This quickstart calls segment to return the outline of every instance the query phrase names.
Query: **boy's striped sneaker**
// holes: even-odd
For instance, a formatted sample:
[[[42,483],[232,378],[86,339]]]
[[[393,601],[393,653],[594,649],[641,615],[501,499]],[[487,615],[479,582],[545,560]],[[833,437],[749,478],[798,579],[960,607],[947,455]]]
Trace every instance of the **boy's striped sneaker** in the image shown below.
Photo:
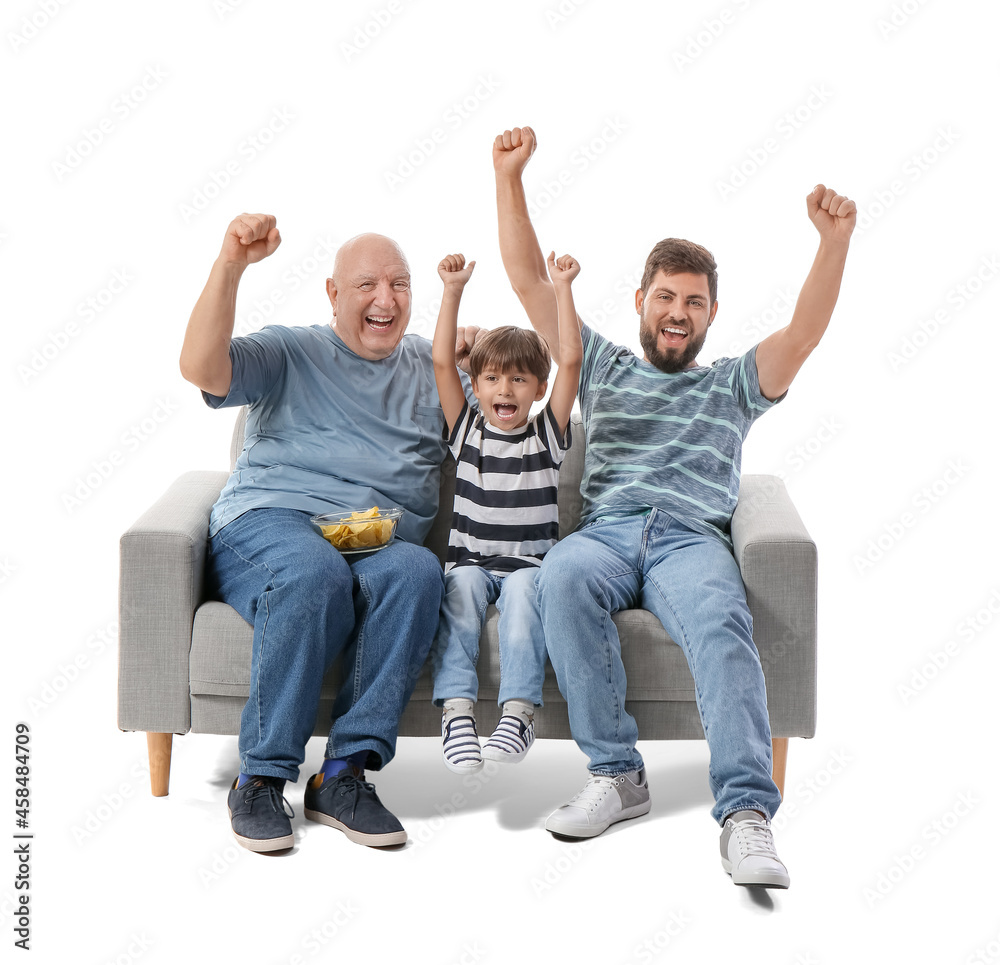
[[[445,714],[442,719],[442,752],[445,765],[455,773],[466,774],[478,772],[483,766],[483,759],[474,717],[467,715],[449,716]]]
[[[526,721],[519,716],[505,714],[501,718],[495,730],[482,748],[482,757],[487,760],[505,763],[514,763],[520,761],[527,753],[535,739],[534,720]]]

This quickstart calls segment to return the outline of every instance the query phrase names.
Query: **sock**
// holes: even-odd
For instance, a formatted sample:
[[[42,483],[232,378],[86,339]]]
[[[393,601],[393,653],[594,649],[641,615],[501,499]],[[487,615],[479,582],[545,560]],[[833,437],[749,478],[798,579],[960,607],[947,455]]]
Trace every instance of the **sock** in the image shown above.
[[[235,786],[237,789],[242,786],[247,782],[259,776],[245,773],[241,771],[239,775]],[[281,780],[280,788],[284,788],[285,779],[269,778],[269,780]]]
[[[474,717],[474,701],[463,698],[449,698],[444,701],[443,706],[444,717],[447,721],[456,716],[469,716]]]
[[[765,815],[753,809],[743,809],[727,815],[723,822],[730,820],[737,822],[748,820],[762,821],[769,823]]]
[[[323,780],[319,783],[324,783],[331,778],[338,775],[350,767],[363,771],[368,755],[368,750],[363,750],[350,755],[346,758],[324,759],[320,773]]]
[[[518,717],[527,724],[531,722],[533,718],[534,705],[531,701],[520,699],[512,699],[504,702],[502,706],[502,714],[512,716]]]

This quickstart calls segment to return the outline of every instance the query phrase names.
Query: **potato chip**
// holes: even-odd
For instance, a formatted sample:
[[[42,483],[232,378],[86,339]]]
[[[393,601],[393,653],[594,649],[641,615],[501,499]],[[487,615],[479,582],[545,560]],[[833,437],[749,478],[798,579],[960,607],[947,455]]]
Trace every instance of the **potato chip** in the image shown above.
[[[378,547],[388,542],[393,532],[393,519],[376,519],[380,509],[376,506],[364,511],[355,511],[341,523],[320,526],[322,535],[337,548],[341,550],[354,550]]]

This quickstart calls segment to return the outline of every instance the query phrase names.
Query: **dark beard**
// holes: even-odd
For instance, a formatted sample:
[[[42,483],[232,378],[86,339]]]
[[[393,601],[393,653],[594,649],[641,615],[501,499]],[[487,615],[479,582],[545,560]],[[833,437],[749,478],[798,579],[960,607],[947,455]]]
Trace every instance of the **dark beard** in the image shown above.
[[[650,331],[644,323],[640,325],[640,343],[646,359],[658,369],[668,374],[676,374],[690,367],[695,361],[704,344],[707,332],[696,340],[692,335],[688,335],[688,343],[682,351],[661,352],[657,346],[658,333]]]

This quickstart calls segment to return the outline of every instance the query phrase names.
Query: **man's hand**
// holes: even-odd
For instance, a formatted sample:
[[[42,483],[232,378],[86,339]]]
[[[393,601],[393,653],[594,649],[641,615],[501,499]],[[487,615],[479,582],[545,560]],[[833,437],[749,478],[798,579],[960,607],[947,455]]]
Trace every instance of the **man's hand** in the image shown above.
[[[564,286],[569,287],[571,283],[579,273],[581,266],[573,257],[567,254],[560,256],[557,260],[553,250],[548,257],[547,262],[548,274],[557,290]]]
[[[476,263],[472,260],[466,267],[464,255],[460,254],[450,254],[444,257],[437,267],[438,273],[444,284],[445,289],[457,289],[460,294],[465,285],[469,281]]]
[[[455,350],[455,364],[467,374],[471,374],[469,368],[469,355],[481,328],[477,326],[460,326],[457,330],[457,334]]]
[[[806,198],[809,217],[818,230],[823,241],[848,243],[856,223],[856,206],[854,202],[838,194],[831,188],[827,188],[822,184],[818,184]]]
[[[220,255],[222,261],[242,268],[259,261],[273,253],[281,243],[280,233],[276,227],[276,218],[272,215],[243,213],[231,222],[227,230]]]
[[[525,166],[535,150],[536,140],[532,127],[523,127],[505,131],[495,138],[493,150],[493,161],[496,174],[501,174],[519,178]]]
[[[755,354],[760,389],[765,398],[775,401],[784,394],[808,357],[819,343],[828,326],[838,298],[851,236],[856,222],[856,204],[819,183],[806,198],[809,216],[820,234],[820,244],[811,269],[800,292],[789,325],[767,336],[757,347]]]
[[[227,229],[220,254],[213,265],[207,283],[190,317],[180,357],[180,367],[182,376],[209,394],[222,397],[227,396],[232,380],[232,367],[229,352],[235,321],[235,306],[239,282],[246,267],[272,254],[281,242],[274,215],[244,213],[232,221]]]

